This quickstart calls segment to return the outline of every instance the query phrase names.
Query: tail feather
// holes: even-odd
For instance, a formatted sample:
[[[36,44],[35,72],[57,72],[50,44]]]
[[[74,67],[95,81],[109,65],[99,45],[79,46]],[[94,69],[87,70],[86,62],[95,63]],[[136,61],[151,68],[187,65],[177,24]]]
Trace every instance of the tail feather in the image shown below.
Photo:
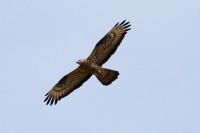
[[[104,75],[96,75],[97,79],[104,85],[108,85],[112,83],[114,80],[118,78],[119,72],[117,71],[104,68],[103,69],[105,73]]]

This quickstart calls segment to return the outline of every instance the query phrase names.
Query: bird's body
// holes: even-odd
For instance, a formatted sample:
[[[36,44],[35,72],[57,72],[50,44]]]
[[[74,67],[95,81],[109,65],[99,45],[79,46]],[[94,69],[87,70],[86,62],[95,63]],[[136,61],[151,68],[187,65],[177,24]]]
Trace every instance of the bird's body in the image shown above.
[[[94,63],[89,61],[86,59],[82,59],[76,62],[81,66],[84,67],[85,70],[89,73],[94,75],[103,76],[105,73],[102,67],[101,67]]]
[[[94,49],[87,59],[82,59],[76,62],[79,64],[79,67],[63,77],[45,96],[47,96],[45,100],[43,100],[48,102],[46,103],[51,105],[54,103],[56,104],[58,100],[66,96],[79,87],[93,75],[95,75],[100,82],[104,85],[108,85],[112,83],[114,80],[118,78],[119,72],[114,70],[103,68],[102,66],[110,57],[116,50],[127,32],[130,28],[129,22],[127,22],[123,21],[123,22],[119,24],[117,23],[111,30],[111,31],[106,34],[96,45]]]
[[[82,59],[77,62],[84,70],[85,70],[92,75],[95,75],[100,82],[104,85],[108,85],[112,83],[116,78],[117,80],[117,77],[119,74],[117,71],[104,68],[94,63],[89,61],[90,60],[84,59]]]

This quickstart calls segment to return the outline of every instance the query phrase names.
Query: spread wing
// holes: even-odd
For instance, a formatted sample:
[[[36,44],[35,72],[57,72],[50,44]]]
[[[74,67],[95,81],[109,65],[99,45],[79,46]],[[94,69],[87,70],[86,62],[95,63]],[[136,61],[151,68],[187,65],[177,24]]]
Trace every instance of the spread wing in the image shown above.
[[[130,30],[130,28],[128,27],[132,26],[128,23],[130,22],[125,22],[125,19],[122,23],[118,24],[118,23],[102,38],[96,45],[94,49],[90,55],[87,59],[99,65],[103,65],[110,57],[116,50],[120,44],[128,30]]]
[[[57,101],[66,96],[79,87],[86,81],[91,77],[91,74],[86,71],[85,69],[80,66],[65,76],[44,96],[47,96],[45,100],[43,101],[46,102],[47,100],[47,106],[50,103],[51,106],[54,102],[56,105]]]

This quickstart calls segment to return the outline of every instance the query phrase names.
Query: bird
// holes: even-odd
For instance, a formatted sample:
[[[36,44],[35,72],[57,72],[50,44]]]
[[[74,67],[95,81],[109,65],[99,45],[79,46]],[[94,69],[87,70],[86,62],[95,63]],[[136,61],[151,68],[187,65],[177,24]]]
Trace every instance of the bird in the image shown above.
[[[113,28],[97,43],[88,58],[84,59],[79,59],[76,63],[80,65],[75,69],[66,75],[45,95],[46,97],[44,101],[45,103],[46,101],[46,105],[50,104],[51,106],[53,103],[56,105],[58,101],[67,96],[72,92],[81,86],[85,82],[93,75],[95,75],[98,80],[104,85],[109,85],[115,80],[118,78],[119,72],[115,70],[104,68],[102,66],[116,51],[121,42],[125,36],[126,33],[131,29],[130,26],[131,26],[130,22],[126,22],[126,20],[125,20],[120,23],[115,24]]]

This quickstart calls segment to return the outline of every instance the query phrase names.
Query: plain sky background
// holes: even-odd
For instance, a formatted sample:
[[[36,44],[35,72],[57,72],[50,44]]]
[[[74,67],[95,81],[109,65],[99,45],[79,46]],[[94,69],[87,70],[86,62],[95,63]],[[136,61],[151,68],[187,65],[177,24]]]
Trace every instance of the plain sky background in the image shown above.
[[[0,99],[1,103],[0,108],[0,133],[7,133],[119,133],[200,133],[200,36],[200,0],[117,0],[113,1],[105,0],[96,1],[92,0],[83,1],[79,0],[70,1],[66,0],[0,0],[0,88],[1,94]],[[104,66],[104,67],[120,71],[119,78],[109,86],[104,86],[94,77],[84,83],[82,87],[63,99],[55,106],[46,106],[43,100],[45,99],[44,95],[65,75],[77,67],[76,61],[81,58],[86,58],[90,53],[96,44],[116,23],[125,20],[132,22],[131,29],[124,39],[116,52]]]

